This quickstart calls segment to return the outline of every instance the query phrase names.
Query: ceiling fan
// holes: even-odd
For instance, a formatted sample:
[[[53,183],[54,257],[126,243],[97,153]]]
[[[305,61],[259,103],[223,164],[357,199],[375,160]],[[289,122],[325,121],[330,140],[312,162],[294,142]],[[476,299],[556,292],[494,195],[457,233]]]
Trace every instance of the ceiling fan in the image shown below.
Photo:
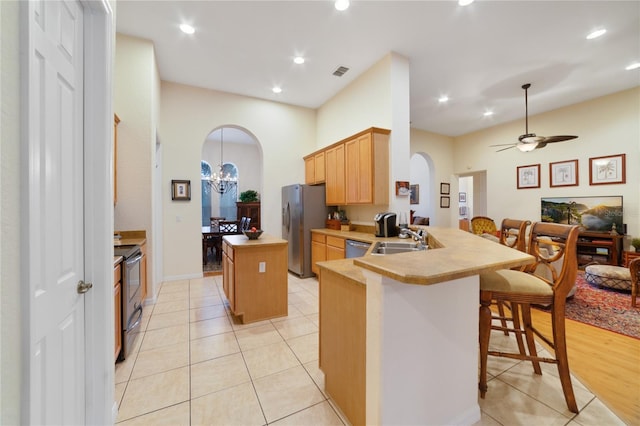
[[[532,84],[528,83],[521,86],[525,91],[525,134],[519,136],[518,141],[519,142],[507,144],[489,145],[493,147],[510,145],[505,148],[500,149],[495,152],[503,151],[514,147],[523,152],[527,152],[544,147],[549,143],[561,142],[577,138],[579,136],[568,135],[548,136],[550,137],[538,136],[534,133],[529,133],[528,128],[528,98],[527,93]]]

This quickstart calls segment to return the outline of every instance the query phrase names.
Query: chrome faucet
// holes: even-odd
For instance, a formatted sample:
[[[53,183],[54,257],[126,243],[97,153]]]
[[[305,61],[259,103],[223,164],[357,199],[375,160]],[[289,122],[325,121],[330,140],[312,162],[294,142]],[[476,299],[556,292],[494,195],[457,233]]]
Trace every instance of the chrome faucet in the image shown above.
[[[414,231],[408,228],[401,228],[400,230],[400,234],[408,235],[412,236],[415,241],[420,242],[421,245],[425,247],[427,246],[426,238],[427,236],[426,232],[425,232],[421,229],[417,232]]]

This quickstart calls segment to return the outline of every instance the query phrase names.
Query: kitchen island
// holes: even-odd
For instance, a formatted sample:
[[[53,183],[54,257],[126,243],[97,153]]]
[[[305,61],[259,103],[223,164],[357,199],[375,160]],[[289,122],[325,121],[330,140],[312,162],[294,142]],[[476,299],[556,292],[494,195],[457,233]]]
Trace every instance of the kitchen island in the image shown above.
[[[288,315],[288,277],[287,252],[288,244],[286,240],[263,233],[259,239],[249,240],[245,235],[239,235],[225,235],[222,242],[223,256],[223,290],[229,302],[231,310],[239,319],[243,323],[248,323]]]
[[[325,388],[352,424],[472,424],[480,419],[477,385],[478,379],[478,318],[479,272],[514,267],[534,262],[531,256],[457,229],[424,227],[427,231],[430,250],[382,256],[368,254],[364,257],[319,263],[320,271],[320,367],[325,374]]]

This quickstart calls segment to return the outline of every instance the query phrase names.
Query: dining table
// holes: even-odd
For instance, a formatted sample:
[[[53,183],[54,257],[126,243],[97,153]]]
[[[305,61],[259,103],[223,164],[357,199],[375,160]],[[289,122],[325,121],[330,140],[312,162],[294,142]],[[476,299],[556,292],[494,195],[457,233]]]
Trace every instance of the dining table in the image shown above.
[[[211,248],[215,250],[215,260],[219,263],[222,259],[222,237],[225,235],[231,235],[241,233],[240,228],[239,221],[219,221],[218,227],[206,226],[202,226],[202,238],[203,260],[203,264],[207,264],[207,259],[208,249]]]

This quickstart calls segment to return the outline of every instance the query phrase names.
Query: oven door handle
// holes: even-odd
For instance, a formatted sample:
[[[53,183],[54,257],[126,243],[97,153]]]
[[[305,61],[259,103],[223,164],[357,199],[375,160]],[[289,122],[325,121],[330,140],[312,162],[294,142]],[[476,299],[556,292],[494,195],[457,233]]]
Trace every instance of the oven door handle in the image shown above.
[[[134,258],[125,260],[127,265],[132,264],[138,262],[142,259],[143,255],[141,253]]]
[[[132,316],[133,317],[138,311],[138,316],[134,323],[128,327],[126,331],[129,331],[135,328],[140,324],[143,311],[142,305],[140,304],[133,313]]]

